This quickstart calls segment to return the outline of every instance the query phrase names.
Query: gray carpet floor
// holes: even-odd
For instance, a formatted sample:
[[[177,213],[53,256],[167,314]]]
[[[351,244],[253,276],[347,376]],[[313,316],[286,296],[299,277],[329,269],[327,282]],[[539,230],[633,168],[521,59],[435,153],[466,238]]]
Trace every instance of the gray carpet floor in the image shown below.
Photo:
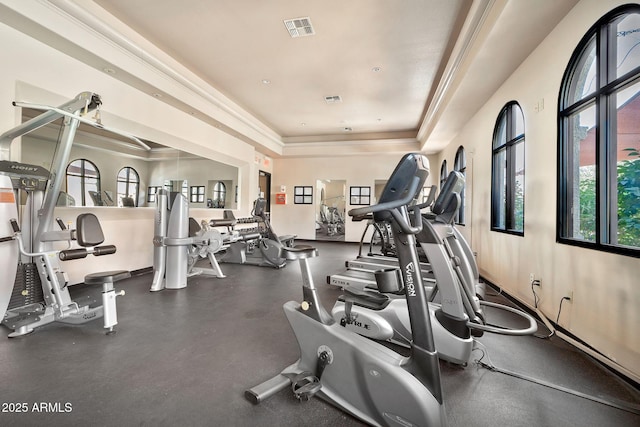
[[[288,389],[255,406],[242,397],[245,390],[275,375],[298,358],[297,344],[281,308],[286,301],[301,299],[300,270],[294,261],[281,270],[245,265],[221,264],[227,278],[220,279],[201,276],[192,278],[185,290],[150,293],[151,274],[138,275],[117,285],[127,293],[118,299],[118,333],[106,337],[100,319],[81,326],[50,324],[22,338],[7,339],[7,328],[0,329],[0,426],[355,426],[363,424],[317,398],[300,404]],[[486,334],[478,340],[487,350],[474,352],[466,368],[440,362],[449,426],[582,426],[640,426],[640,415],[523,379],[487,369],[474,362],[478,359],[524,376],[610,401],[640,404],[640,393],[589,357],[558,338],[512,337]],[[357,245],[337,242],[310,242],[318,247],[320,256],[309,261],[323,301],[329,309],[341,291],[326,284],[326,275],[343,270],[344,261],[357,255]],[[74,295],[98,294],[100,289],[79,285],[71,288]],[[505,301],[502,296],[489,292],[491,300]]]

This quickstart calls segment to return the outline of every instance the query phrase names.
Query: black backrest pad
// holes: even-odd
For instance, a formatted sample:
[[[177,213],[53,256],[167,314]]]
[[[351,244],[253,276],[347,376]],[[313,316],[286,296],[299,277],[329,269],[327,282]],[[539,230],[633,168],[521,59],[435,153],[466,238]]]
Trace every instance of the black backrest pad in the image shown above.
[[[422,189],[424,182],[429,174],[429,163],[427,157],[419,153],[409,153],[402,158],[391,175],[384,188],[378,202],[379,204],[393,201],[401,199],[405,197],[416,177],[420,180],[414,197],[417,197]],[[379,212],[374,215],[377,222],[383,220],[389,215],[384,212]]]
[[[189,237],[195,237],[200,230],[201,232],[201,227],[198,223],[193,217],[189,217]]]
[[[99,245],[104,242],[104,235],[98,219],[93,213],[85,213],[78,216],[76,222],[76,236],[78,244],[83,247],[90,247]]]
[[[431,210],[434,214],[439,215],[445,212],[448,207],[455,207],[457,205],[451,203],[452,198],[454,198],[456,194],[460,194],[465,184],[465,180],[462,174],[457,171],[452,171],[448,176]]]

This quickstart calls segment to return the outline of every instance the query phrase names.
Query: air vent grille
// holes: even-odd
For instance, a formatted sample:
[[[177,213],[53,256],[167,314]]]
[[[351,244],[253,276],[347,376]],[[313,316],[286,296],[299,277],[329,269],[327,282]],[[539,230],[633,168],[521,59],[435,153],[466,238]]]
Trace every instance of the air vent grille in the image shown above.
[[[314,35],[315,31],[312,25],[311,21],[309,17],[303,17],[301,18],[297,18],[284,20],[284,24],[287,30],[292,38]]]
[[[339,95],[334,95],[332,96],[325,96],[325,101],[329,104],[338,103],[343,101]]]

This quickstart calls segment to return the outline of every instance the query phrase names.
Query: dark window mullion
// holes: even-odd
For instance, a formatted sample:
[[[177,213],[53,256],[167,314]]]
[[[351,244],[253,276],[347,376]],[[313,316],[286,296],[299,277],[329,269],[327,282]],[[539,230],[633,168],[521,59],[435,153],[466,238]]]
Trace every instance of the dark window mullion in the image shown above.
[[[85,185],[86,173],[85,166],[85,162],[84,158],[81,162],[81,200],[82,206],[86,206],[85,193]]]
[[[129,186],[130,174],[130,170],[131,169],[127,168],[125,170],[125,195],[128,196],[129,194]]]
[[[573,212],[575,206],[570,207],[568,201],[573,200],[574,194],[574,186],[575,176],[573,172],[574,168],[574,155],[573,157],[574,144],[569,142],[574,140],[573,132],[570,125],[570,116],[566,116],[562,119],[560,131],[564,142],[561,147],[559,155],[560,169],[559,178],[560,176],[560,196],[559,205],[563,214],[561,217],[561,227],[562,237],[566,237],[570,235],[573,228],[574,219]]]
[[[614,87],[619,80],[617,76],[617,59],[618,55],[617,30],[617,24],[621,17],[606,26],[606,44],[602,43],[602,48],[608,50],[602,52],[606,59],[601,62],[606,65],[607,76],[601,101],[602,109],[606,114],[599,123],[608,123],[601,136],[607,143],[602,150],[606,160],[606,171],[602,177],[606,176],[606,181],[603,185],[604,191],[603,196],[606,201],[606,216],[604,223],[607,235],[603,235],[600,243],[618,244],[617,234],[618,222],[617,155],[617,92],[620,88]]]
[[[607,163],[607,170],[606,174],[607,178],[606,187],[605,200],[607,200],[607,227],[608,237],[603,242],[616,245],[618,244],[618,183],[617,160],[617,97],[614,93],[613,95],[606,98],[608,117],[606,121],[609,125],[605,131],[608,143],[606,147]]]
[[[612,25],[608,25],[600,28],[597,47],[598,84],[596,102],[596,120],[598,124],[596,134],[596,216],[596,244],[611,243],[611,223],[610,218],[611,206],[610,191],[611,179],[610,154],[607,141],[610,134],[610,105],[605,90],[610,80],[610,71],[615,72],[615,56],[611,57],[610,53],[611,42],[609,42]],[[614,32],[613,44],[617,43]]]
[[[506,230],[513,230],[515,227],[515,191],[514,187],[515,177],[515,151],[513,148],[513,144],[516,125],[516,119],[515,114],[513,114],[514,107],[512,105],[507,112],[506,131],[507,141],[505,149],[506,151],[505,160],[506,164],[505,203],[505,226]]]
[[[492,227],[496,228],[500,228],[498,221],[502,207],[502,201],[500,197],[500,189],[504,183],[501,182],[502,173],[500,167],[497,163],[498,154],[503,150],[502,146],[493,150],[492,161],[492,201],[492,207],[491,211],[492,217],[491,219]]]

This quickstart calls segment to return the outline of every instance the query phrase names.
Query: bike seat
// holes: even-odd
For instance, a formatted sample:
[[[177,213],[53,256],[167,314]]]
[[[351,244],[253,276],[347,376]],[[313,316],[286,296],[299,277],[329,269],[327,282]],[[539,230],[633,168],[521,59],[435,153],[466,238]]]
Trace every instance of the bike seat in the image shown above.
[[[317,248],[309,245],[297,245],[293,247],[289,247],[283,246],[280,249],[279,257],[289,260],[295,260],[316,257],[318,254]]]

